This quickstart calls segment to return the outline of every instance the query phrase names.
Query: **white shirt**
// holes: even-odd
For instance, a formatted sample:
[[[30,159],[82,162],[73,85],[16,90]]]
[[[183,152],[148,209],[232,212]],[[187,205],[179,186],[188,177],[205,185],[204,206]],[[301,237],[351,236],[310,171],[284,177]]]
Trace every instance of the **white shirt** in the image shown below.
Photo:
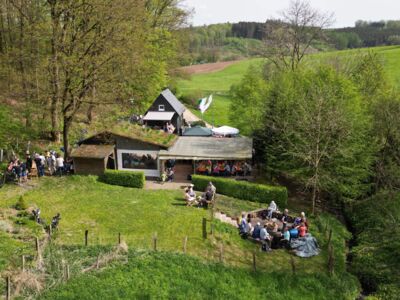
[[[266,228],[262,228],[260,232],[260,239],[263,240],[269,239],[269,233],[268,233]]]
[[[56,160],[56,166],[59,167],[63,167],[64,165],[64,159],[62,157],[58,157]]]

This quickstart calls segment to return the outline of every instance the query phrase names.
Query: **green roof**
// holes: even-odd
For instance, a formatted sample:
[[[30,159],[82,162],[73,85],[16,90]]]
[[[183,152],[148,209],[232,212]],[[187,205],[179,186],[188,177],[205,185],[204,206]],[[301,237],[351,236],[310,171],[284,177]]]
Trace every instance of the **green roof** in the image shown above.
[[[204,127],[196,126],[197,127],[188,128],[187,127],[183,133],[183,136],[211,136],[212,134],[212,130],[208,128]]]

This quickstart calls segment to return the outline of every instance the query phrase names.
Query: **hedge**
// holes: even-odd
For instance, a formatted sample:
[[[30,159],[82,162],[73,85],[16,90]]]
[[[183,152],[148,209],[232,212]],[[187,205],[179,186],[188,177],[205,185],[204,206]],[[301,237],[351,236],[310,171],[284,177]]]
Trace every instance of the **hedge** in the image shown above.
[[[117,185],[121,186],[137,188],[142,188],[144,187],[145,179],[144,172],[123,171],[117,170],[106,170],[103,175],[100,176],[100,181],[113,185]]]
[[[250,183],[245,181],[239,181],[231,179],[222,178],[197,175],[192,175],[192,182],[197,190],[204,190],[210,181],[214,184],[217,190],[217,193],[233,197],[244,200],[263,203],[270,203],[273,199],[280,209],[285,208],[287,204],[288,193],[286,187],[276,186],[269,186],[267,185]]]

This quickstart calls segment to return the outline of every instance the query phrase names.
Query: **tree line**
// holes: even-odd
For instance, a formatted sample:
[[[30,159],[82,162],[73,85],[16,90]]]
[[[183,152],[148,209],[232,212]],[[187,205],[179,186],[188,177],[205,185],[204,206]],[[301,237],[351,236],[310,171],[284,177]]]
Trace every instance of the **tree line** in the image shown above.
[[[178,0],[136,0],[130,1],[110,0],[0,0],[0,80],[2,100],[11,104],[14,112],[18,112],[17,118],[23,118],[26,128],[37,127],[39,132],[48,132],[52,140],[59,141],[63,137],[65,153],[68,155],[70,130],[74,123],[81,122],[91,123],[94,114],[109,113],[108,107],[133,108],[137,111],[142,111],[152,99],[168,82],[167,71],[176,65],[179,36],[176,32],[186,21],[188,12],[181,9]]]
[[[400,94],[398,87],[392,86],[387,78],[380,58],[372,51],[365,53],[338,57],[333,60],[311,61],[303,55],[324,32],[325,17],[312,10],[307,2],[295,1],[286,15],[291,26],[274,37],[271,43],[271,51],[266,53],[265,64],[251,66],[240,83],[232,87],[231,117],[244,134],[251,135],[254,139],[257,160],[261,165],[267,179],[272,182],[290,182],[296,197],[303,197],[309,200],[311,213],[316,214],[318,209],[334,208],[347,217],[350,225],[354,231],[355,243],[352,253],[353,261],[350,270],[358,276],[366,292],[375,293],[383,299],[394,299],[398,294],[399,260],[391,258],[400,255],[399,249],[400,233],[396,228],[400,218],[400,134]],[[307,26],[310,14],[317,17],[312,22],[319,26]]]

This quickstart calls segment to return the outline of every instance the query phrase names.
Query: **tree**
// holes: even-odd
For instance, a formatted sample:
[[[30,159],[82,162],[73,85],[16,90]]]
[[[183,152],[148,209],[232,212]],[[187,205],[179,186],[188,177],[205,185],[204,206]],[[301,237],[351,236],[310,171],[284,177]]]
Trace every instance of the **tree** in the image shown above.
[[[255,130],[261,126],[263,111],[263,104],[268,88],[267,82],[262,78],[262,68],[251,65],[243,78],[240,84],[236,85],[231,88],[232,100],[230,107],[230,119],[236,124],[243,134],[247,135],[252,134]]]
[[[329,26],[333,23],[333,14],[323,13],[311,7],[308,1],[300,0],[293,0],[290,4],[289,8],[281,13],[281,19],[274,22],[268,22],[266,27],[267,37],[265,41],[267,46],[266,57],[272,61],[278,68],[288,68],[295,70],[304,57],[310,49],[312,43],[319,39],[325,38],[323,29]]]
[[[353,83],[329,67],[320,67],[315,70],[300,70],[281,73],[274,77],[266,103],[265,124],[264,130],[267,137],[266,161],[269,169],[277,174],[282,174],[299,182],[310,191],[312,203],[312,213],[323,191],[335,196],[354,199],[369,190],[369,186],[364,182],[370,173],[369,168],[372,162],[373,148],[367,141],[370,126],[368,118],[361,105],[360,98]]]

